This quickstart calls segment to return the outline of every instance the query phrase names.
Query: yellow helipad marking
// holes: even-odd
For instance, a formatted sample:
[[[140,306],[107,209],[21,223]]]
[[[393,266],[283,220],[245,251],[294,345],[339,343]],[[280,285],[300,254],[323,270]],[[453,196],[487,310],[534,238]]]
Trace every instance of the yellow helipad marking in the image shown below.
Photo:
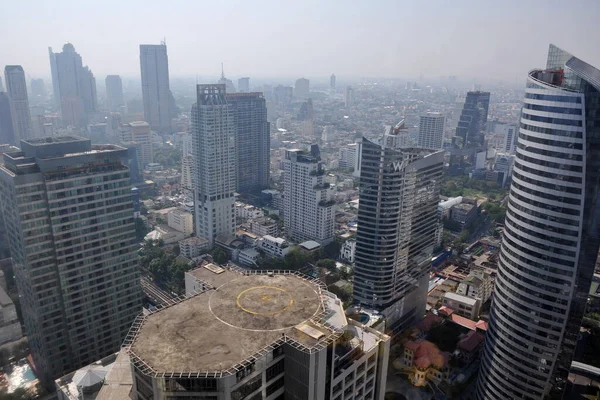
[[[246,312],[250,314],[257,315],[273,315],[284,311],[293,305],[294,301],[291,295],[285,290],[277,287],[271,286],[257,286],[246,289],[238,294],[236,298],[236,303],[239,308]],[[272,291],[280,292],[287,295],[289,299],[288,303],[280,309],[275,311],[269,312],[264,312],[256,311],[249,309],[245,307],[241,304],[241,301],[250,291],[263,290],[263,292],[260,296],[260,300],[262,304],[267,304],[275,300],[276,296]],[[267,293],[271,290],[271,294]]]

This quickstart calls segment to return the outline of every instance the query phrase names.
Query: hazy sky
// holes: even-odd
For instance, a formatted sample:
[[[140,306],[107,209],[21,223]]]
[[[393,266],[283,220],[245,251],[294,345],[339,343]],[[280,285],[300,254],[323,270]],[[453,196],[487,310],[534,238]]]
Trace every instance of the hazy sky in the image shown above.
[[[0,33],[0,64],[21,64],[30,77],[46,77],[50,75],[47,46],[59,52],[65,42],[72,43],[99,80],[107,74],[139,76],[139,43],[158,43],[166,36],[171,76],[214,76],[220,74],[220,63],[224,61],[226,75],[233,77],[323,77],[335,72],[339,79],[361,76],[411,78],[422,74],[427,78],[449,75],[502,78],[509,81],[522,80],[529,69],[544,66],[548,44],[552,42],[600,68],[600,2],[596,0],[550,0],[452,1],[398,0],[332,1],[326,0],[272,1],[250,0],[221,2],[201,0],[106,0],[102,1],[68,0],[1,0]]]

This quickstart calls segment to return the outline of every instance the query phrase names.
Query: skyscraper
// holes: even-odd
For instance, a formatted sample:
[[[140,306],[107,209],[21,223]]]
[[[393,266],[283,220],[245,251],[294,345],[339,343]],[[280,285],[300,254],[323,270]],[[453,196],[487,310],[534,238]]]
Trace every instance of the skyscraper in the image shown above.
[[[437,208],[443,169],[444,151],[403,147],[403,136],[408,134],[403,122],[387,130],[380,144],[362,138],[358,223],[355,257],[354,303],[379,311],[387,318],[389,328],[397,332],[405,328],[423,316],[425,312],[429,275],[428,276],[438,223]]]
[[[335,74],[332,74],[330,77],[330,89],[331,91],[335,91],[336,87],[336,78]]]
[[[119,127],[120,140],[129,147],[133,143],[137,149],[138,168],[141,172],[146,166],[146,165],[153,162],[153,152],[150,125],[144,121],[135,121],[130,123],[124,124]]]
[[[32,138],[33,133],[31,125],[31,117],[28,98],[25,76],[23,69],[20,65],[7,65],[4,72],[7,89],[7,94],[10,101],[12,119],[15,138],[17,140]]]
[[[238,79],[238,86],[239,92],[246,93],[250,91],[250,78],[248,77],[243,77]]]
[[[237,190],[241,193],[250,193],[267,188],[269,183],[270,157],[270,125],[267,121],[267,114],[266,101],[261,93],[226,93],[226,102],[232,106],[235,116],[236,123],[237,181]]]
[[[443,144],[445,121],[444,115],[438,112],[429,112],[425,115],[420,115],[419,128],[418,146],[423,148],[434,149],[443,149]]]
[[[108,105],[109,110],[115,112],[121,111],[121,107],[125,105],[123,97],[123,92],[122,83],[121,79],[119,75],[107,75],[105,79],[106,93],[106,97]]]
[[[298,242],[313,240],[325,246],[333,240],[334,230],[334,211],[335,203],[332,198],[332,189],[329,183],[325,182],[325,175],[324,164],[321,160],[319,147],[314,143],[310,151],[297,149],[291,150],[286,150],[284,162],[284,220],[287,234]]]
[[[18,145],[14,133],[14,129],[12,119],[11,111],[10,100],[6,92],[0,92],[0,144],[5,144]]]
[[[235,217],[234,204],[235,198],[237,165],[236,154],[236,134],[235,111],[232,105],[227,103],[225,84],[204,84],[197,86],[197,102],[192,107],[191,117],[192,121],[193,153],[193,158],[196,164],[194,181],[195,225],[196,235],[208,239],[212,245],[218,235],[233,236],[235,231]]]
[[[55,136],[21,141],[21,151],[4,154],[4,166],[0,166],[0,203],[7,228],[11,233],[8,241],[15,271],[15,278],[21,302],[22,315],[38,376],[46,384],[72,370],[90,363],[118,350],[132,322],[142,308],[135,229],[128,169],[121,162],[126,150],[116,145],[91,145],[90,140],[72,136]]]
[[[564,389],[577,341],[600,243],[600,180],[600,70],[550,44],[546,68],[531,70],[528,75],[522,111],[498,270],[477,391],[479,399],[505,399],[509,398],[538,399],[554,398]]]
[[[294,96],[298,98],[303,99],[308,97],[310,92],[310,83],[309,79],[301,78],[295,81]]]
[[[52,53],[52,49],[49,47],[51,68],[54,88],[54,96],[60,96],[60,105],[62,118],[64,126],[73,126],[80,129],[86,127],[91,113],[95,112],[97,107],[97,99],[95,78],[92,72],[88,67],[83,65],[81,56],[76,52],[74,47],[71,43],[67,43],[63,47],[62,53]]]
[[[345,107],[348,108],[353,106],[354,104],[355,99],[354,90],[351,86],[347,86],[345,92]]]
[[[171,132],[171,94],[170,90],[167,48],[165,43],[158,45],[140,45],[140,58],[142,89],[145,121],[149,123],[152,129],[162,132]]]
[[[473,91],[475,92],[468,92],[462,105],[458,119],[455,136],[459,139],[459,147],[464,148],[483,147],[484,137],[483,132],[486,126],[489,106],[490,96],[490,92]]]
[[[58,74],[56,60],[56,56],[51,47],[48,47],[49,58],[51,73],[52,80],[53,96],[54,105],[60,110],[60,86],[58,78]]]
[[[45,86],[43,79],[31,79],[31,86],[30,86],[32,98],[32,102],[37,104],[41,104],[45,102],[47,94]]]
[[[233,83],[233,81],[225,77],[223,62],[222,65],[222,72],[221,77],[217,83],[221,84],[225,85],[227,93],[232,93],[236,92],[236,89]]]
[[[3,92],[4,91],[4,87],[2,82],[2,78],[0,76],[0,92]]]

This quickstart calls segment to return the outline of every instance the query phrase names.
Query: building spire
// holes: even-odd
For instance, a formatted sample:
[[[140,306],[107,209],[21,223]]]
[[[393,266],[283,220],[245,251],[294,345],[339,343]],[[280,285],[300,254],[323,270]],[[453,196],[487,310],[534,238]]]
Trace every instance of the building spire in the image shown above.
[[[225,79],[224,70],[223,61],[221,64],[222,66],[222,70],[221,79]]]

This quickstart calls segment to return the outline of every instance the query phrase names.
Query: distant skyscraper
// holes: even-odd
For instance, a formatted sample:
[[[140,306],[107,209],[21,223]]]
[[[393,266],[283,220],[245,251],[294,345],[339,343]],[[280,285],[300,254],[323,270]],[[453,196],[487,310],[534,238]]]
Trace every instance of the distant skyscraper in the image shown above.
[[[267,119],[266,101],[261,93],[227,93],[226,97],[227,103],[233,107],[236,122],[237,170],[237,190],[241,193],[251,193],[268,187],[269,181],[270,159],[270,125]]]
[[[140,45],[140,57],[142,90],[145,121],[149,123],[152,129],[162,132],[171,132],[171,96],[169,78],[168,59],[166,43],[158,45]]]
[[[403,147],[404,138],[408,133],[403,122],[387,130],[380,145],[363,138],[360,160],[360,182],[358,224],[355,259],[354,303],[382,312],[389,322],[387,326],[397,332],[423,317],[425,311],[429,277],[429,271],[438,223],[437,208],[439,200],[440,183],[443,175],[444,151]]]
[[[4,91],[4,87],[2,82],[2,78],[0,76],[0,92],[3,92]]]
[[[31,86],[30,86],[32,97],[32,102],[39,104],[44,103],[46,99],[47,94],[45,86],[43,79],[31,79]]]
[[[207,239],[214,244],[215,238],[219,235],[234,236],[236,225],[234,207],[236,184],[237,165],[236,160],[236,130],[235,111],[233,106],[227,103],[225,84],[210,84],[208,85],[197,85],[197,103],[192,106],[192,119],[193,157],[196,164],[194,180],[195,225],[196,235]]]
[[[60,105],[62,118],[64,126],[73,126],[77,128],[86,128],[90,114],[96,111],[97,105],[96,85],[94,75],[88,67],[83,65],[81,56],[76,52],[74,47],[71,43],[67,43],[63,47],[62,53],[53,53],[49,47],[51,67],[53,77],[53,85],[58,85],[54,87],[54,94],[60,96]]]
[[[273,90],[273,94],[274,100],[278,105],[282,106],[286,106],[290,104],[292,100],[293,96],[294,89],[290,86],[277,85]]]
[[[27,90],[25,76],[23,69],[20,65],[9,65],[5,67],[5,78],[7,89],[7,94],[10,100],[11,110],[11,114],[14,130],[15,140],[29,139],[33,135]]]
[[[122,83],[121,79],[119,75],[107,75],[105,80],[106,92],[106,97],[108,105],[110,111],[117,112],[121,111],[121,107],[125,105],[123,97],[123,92]]]
[[[142,294],[139,284],[139,270],[129,171],[120,161],[126,152],[122,147],[111,145],[92,145],[88,139],[71,136],[56,136],[21,141],[21,152],[4,154],[4,166],[0,166],[0,203],[7,229],[12,233],[8,238],[24,323],[38,376],[48,387],[54,379],[117,351],[137,314],[142,310]]]
[[[486,126],[490,99],[490,92],[485,92],[477,91],[467,93],[457,124],[455,137],[460,138],[460,147],[464,148],[481,147],[484,143],[484,131]]]
[[[478,399],[525,399],[534,400],[561,398],[569,373],[579,335],[600,244],[600,187],[598,175],[600,168],[600,70],[550,44],[546,68],[533,70],[528,73],[512,176],[498,270],[477,389]]]
[[[312,99],[309,98],[301,104],[297,119],[301,121],[311,120],[311,122],[314,118],[314,111]]]
[[[301,78],[295,81],[294,95],[295,97],[303,99],[308,97],[310,92],[310,83],[309,79]]]
[[[419,129],[418,146],[423,148],[434,149],[443,149],[443,144],[445,120],[444,115],[438,112],[429,112],[425,115],[420,116]]]
[[[248,77],[243,77],[238,79],[238,86],[239,92],[246,93],[250,91],[250,78]]]
[[[335,74],[332,74],[330,77],[330,89],[331,91],[335,91],[336,87],[336,78]]]
[[[5,144],[16,145],[18,144],[15,137],[14,133],[14,129],[12,119],[10,101],[8,96],[6,92],[0,92],[0,144]]]
[[[236,89],[233,83],[233,81],[225,77],[223,63],[222,66],[222,72],[221,77],[217,83],[221,84],[225,85],[227,93],[232,93],[236,92]]]
[[[284,162],[284,220],[287,234],[298,242],[313,240],[325,245],[333,241],[334,227],[334,211],[335,203],[332,198],[332,189],[329,183],[325,182],[325,175],[324,164],[321,159],[318,145],[312,145],[310,151],[304,150],[286,150]]]
[[[120,137],[122,142],[126,145],[134,144],[138,149],[137,157],[139,170],[142,171],[146,166],[148,164],[153,162],[153,154],[150,125],[144,121],[135,121],[130,123],[124,124],[119,128]]]
[[[52,81],[53,93],[53,98],[56,108],[60,109],[60,85],[59,81],[56,60],[56,56],[51,47],[48,47],[50,65]]]
[[[348,108],[352,107],[354,105],[355,99],[354,89],[351,86],[347,86],[345,92],[345,107]]]

